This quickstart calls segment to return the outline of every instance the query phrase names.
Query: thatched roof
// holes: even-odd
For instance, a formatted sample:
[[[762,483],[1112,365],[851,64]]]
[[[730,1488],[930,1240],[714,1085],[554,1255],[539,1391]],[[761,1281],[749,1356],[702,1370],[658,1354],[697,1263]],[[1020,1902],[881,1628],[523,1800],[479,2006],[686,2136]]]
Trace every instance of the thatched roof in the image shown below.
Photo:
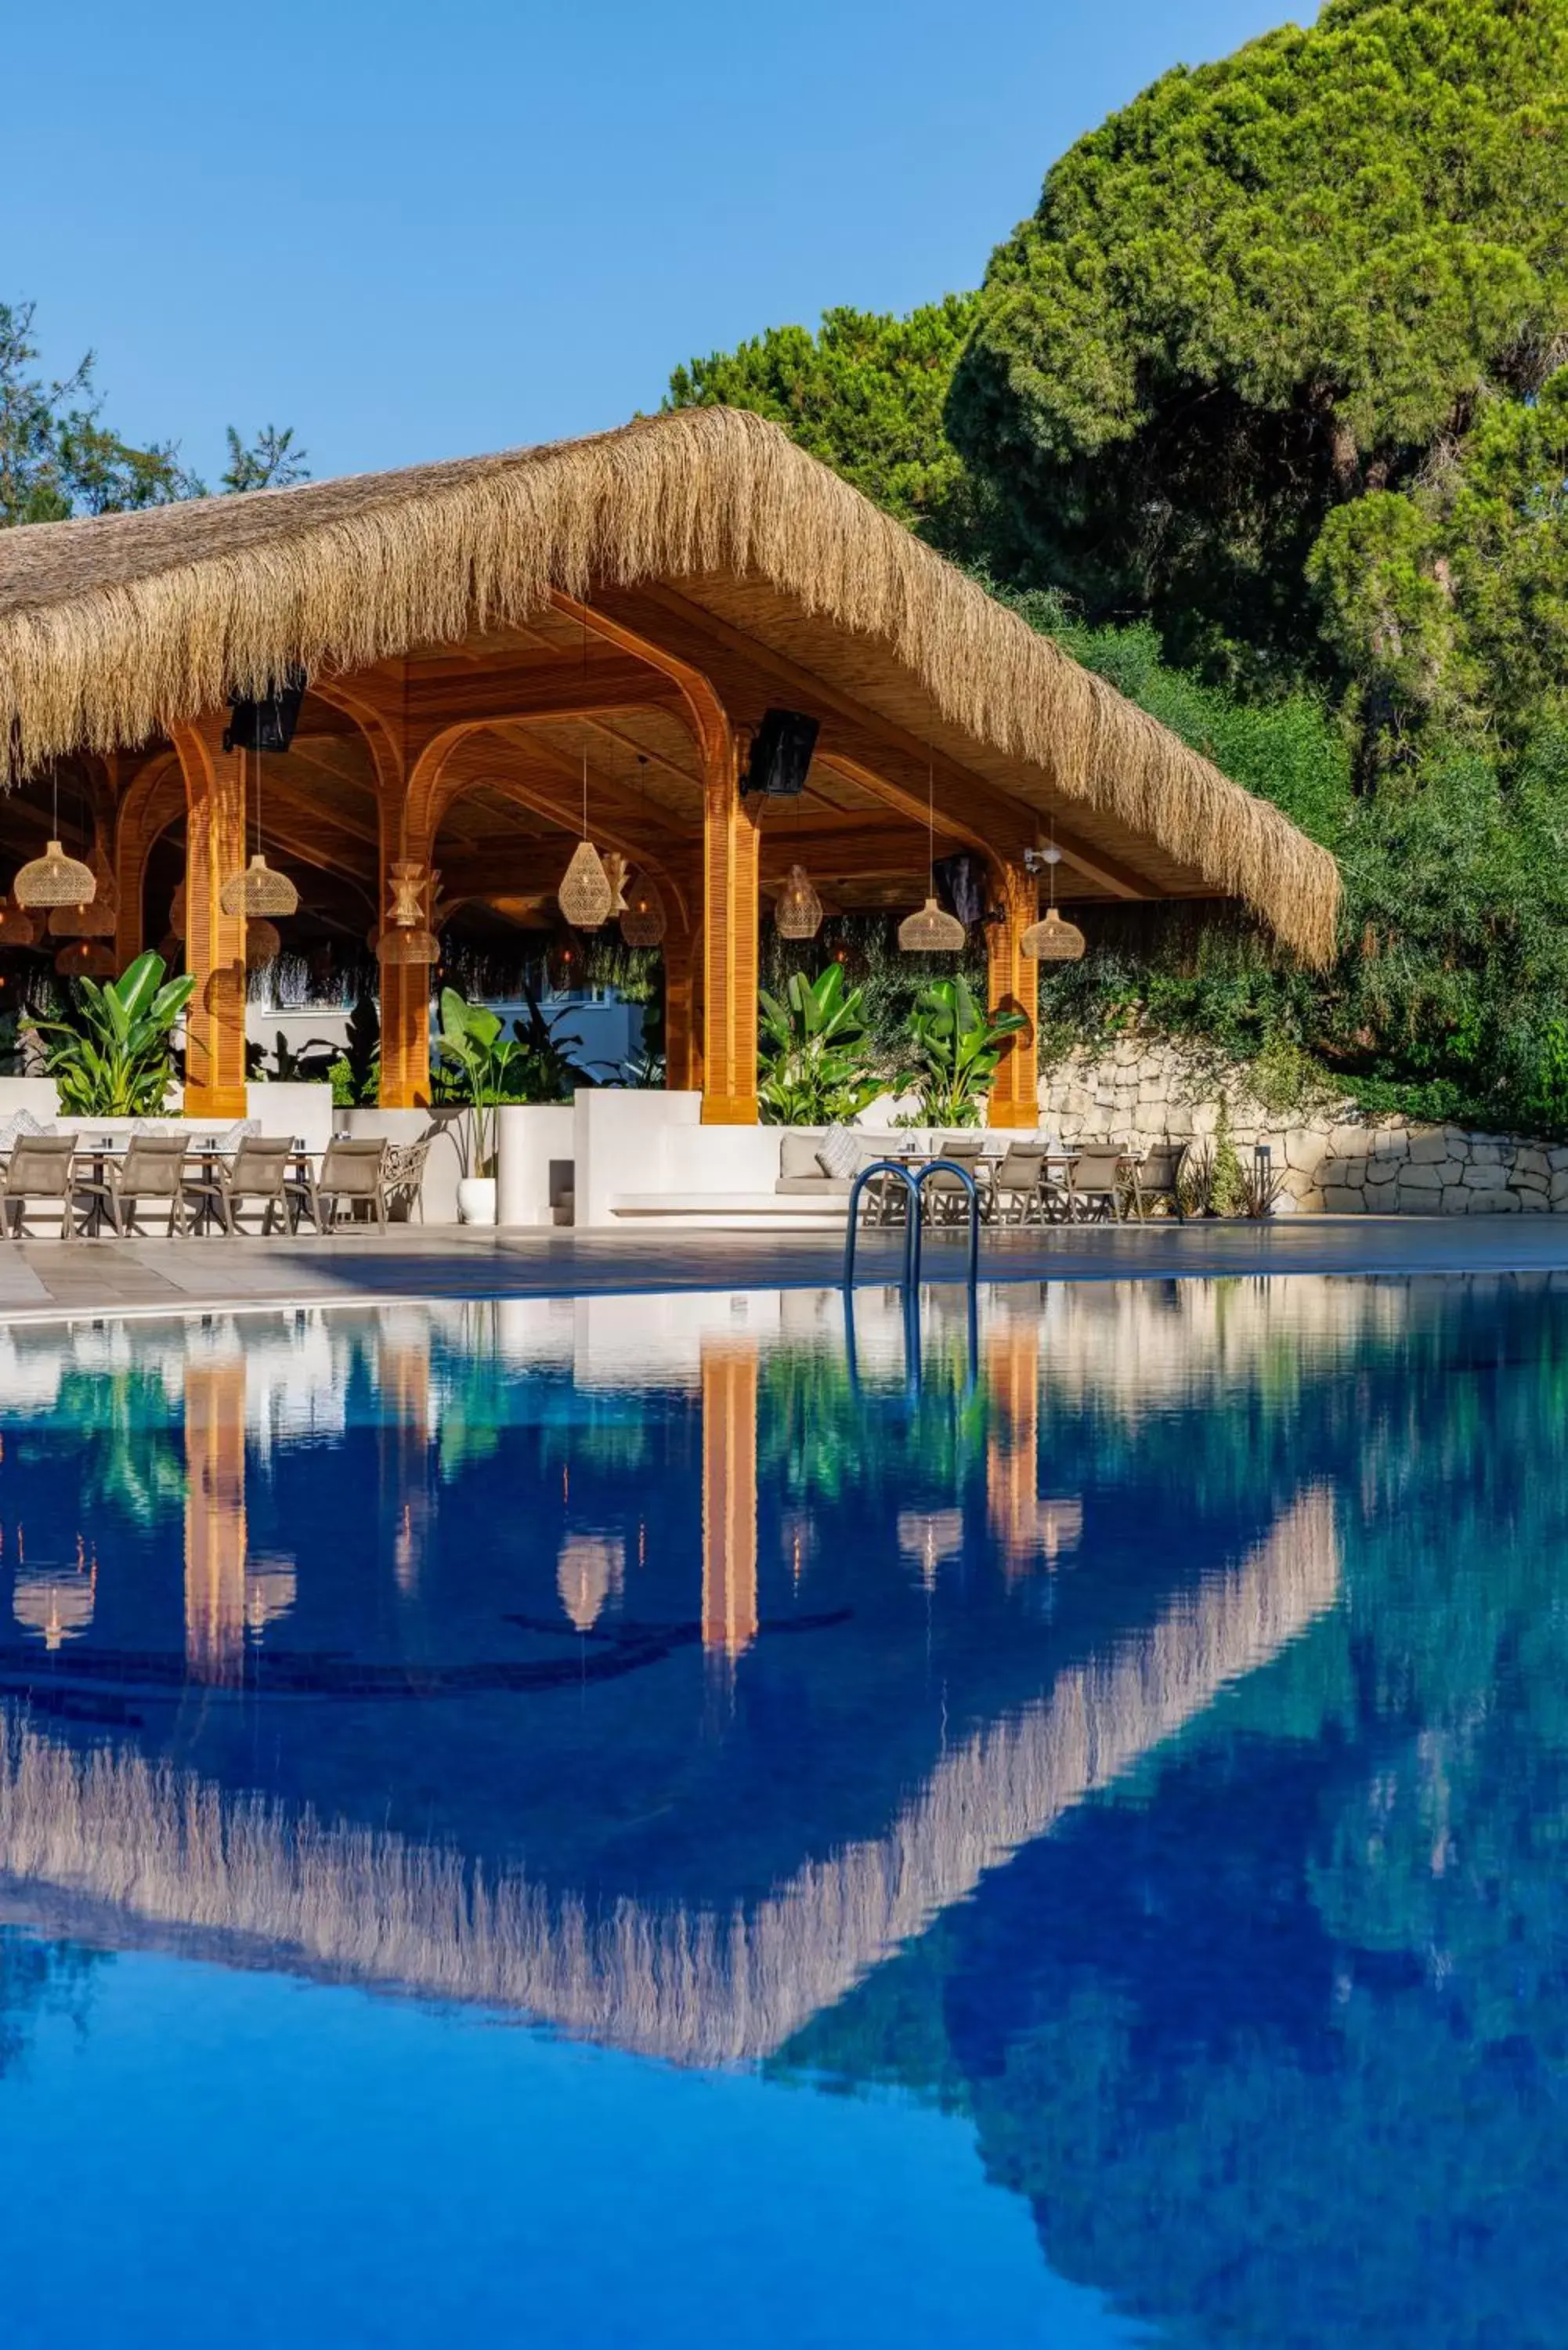
[[[580,598],[606,586],[751,580],[849,636],[929,708],[930,719],[1018,769],[1024,800],[1037,800],[1028,778],[1158,849],[1216,894],[1243,899],[1307,961],[1327,962],[1334,949],[1340,885],[1333,858],[977,587],[764,420],[745,411],[705,408],[640,421],[618,432],[543,448],[0,533],[0,760],[13,777],[67,751],[136,746],[294,664],[342,672],[537,614],[554,589]]]

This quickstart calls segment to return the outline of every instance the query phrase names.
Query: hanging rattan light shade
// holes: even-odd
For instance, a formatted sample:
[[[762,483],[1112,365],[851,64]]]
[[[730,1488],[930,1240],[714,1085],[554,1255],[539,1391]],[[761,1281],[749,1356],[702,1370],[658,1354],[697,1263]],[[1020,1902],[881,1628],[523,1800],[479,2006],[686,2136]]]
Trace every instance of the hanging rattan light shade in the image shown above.
[[[55,970],[63,976],[75,977],[109,978],[117,974],[117,959],[110,949],[100,943],[83,940],[73,942],[61,948],[55,957]]]
[[[614,904],[614,892],[598,852],[590,840],[579,841],[556,895],[562,917],[576,930],[595,931],[605,923]]]
[[[254,972],[265,969],[275,961],[281,951],[281,935],[274,923],[263,917],[247,920],[245,941],[245,965],[247,970]]]
[[[182,881],[177,886],[171,903],[169,920],[170,933],[182,941],[186,935],[186,884]]]
[[[1020,941],[1020,951],[1026,956],[1044,962],[1062,962],[1079,960],[1085,955],[1086,943],[1085,934],[1074,924],[1064,920],[1054,906],[1049,908],[1044,918],[1025,930]]]
[[[441,960],[441,944],[436,935],[422,924],[410,925],[388,925],[380,931],[378,951],[384,967],[431,967]]]
[[[785,883],[775,902],[774,918],[776,931],[783,938],[802,940],[815,937],[824,918],[822,902],[804,867],[796,862],[791,866]]]
[[[16,875],[12,893],[16,905],[28,909],[41,909],[90,904],[97,891],[97,879],[88,866],[66,855],[59,839],[49,840],[44,857],[24,866]]]
[[[298,908],[298,892],[287,877],[268,866],[263,853],[256,852],[244,870],[224,884],[219,899],[223,912],[231,915],[244,915],[248,919],[292,915]]]
[[[954,916],[942,910],[934,896],[929,896],[919,912],[909,915],[899,926],[898,936],[900,950],[909,952],[950,952],[961,951],[965,945],[967,934],[963,924]]]
[[[658,886],[647,873],[639,873],[628,891],[628,901],[620,915],[619,925],[624,942],[630,947],[649,948],[660,944],[667,933],[667,915]]]
[[[17,906],[9,898],[0,899],[0,947],[22,948],[34,944],[37,935],[37,927],[28,913]]]
[[[100,891],[91,902],[84,905],[56,906],[47,916],[48,933],[57,939],[113,939],[117,929],[117,911],[110,894]]]

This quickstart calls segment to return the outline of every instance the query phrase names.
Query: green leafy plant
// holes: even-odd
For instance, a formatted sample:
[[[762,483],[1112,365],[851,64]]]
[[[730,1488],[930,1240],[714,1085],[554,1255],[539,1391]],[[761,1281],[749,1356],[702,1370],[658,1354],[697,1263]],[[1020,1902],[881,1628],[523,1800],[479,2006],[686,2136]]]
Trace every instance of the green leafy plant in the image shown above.
[[[513,1022],[513,1040],[518,1049],[509,1063],[509,1100],[541,1104],[567,1102],[576,1089],[589,1083],[587,1074],[574,1057],[571,1048],[582,1045],[577,1034],[561,1035],[560,1028],[566,1012],[547,1020],[533,990],[525,992],[525,1014]]]
[[[76,1002],[71,1014],[28,1023],[46,1041],[46,1067],[56,1083],[62,1110],[68,1115],[94,1117],[155,1116],[163,1110],[171,1079],[172,1034],[196,987],[192,976],[166,980],[166,965],[158,954],[149,951],[136,959],[119,979],[100,984],[85,977],[75,982]]]
[[[545,1019],[535,996],[528,994],[525,1016],[514,1021],[509,1035],[500,1016],[482,1004],[473,1004],[451,987],[442,990],[440,1003],[440,1027],[433,1045],[444,1075],[439,1089],[444,1101],[468,1106],[472,1114],[466,1135],[453,1128],[466,1176],[492,1172],[495,1150],[495,1112],[502,1104],[551,1102],[567,1099],[575,1087],[587,1081],[566,1048],[581,1040],[558,1035],[557,1024]]]
[[[911,1066],[898,1077],[899,1086],[918,1088],[923,1124],[961,1128],[979,1124],[982,1099],[987,1095],[1009,1038],[1028,1024],[1021,1011],[988,1011],[962,976],[940,978],[928,985],[917,1001],[910,1020]]]
[[[765,990],[760,992],[761,1028],[759,1098],[766,1123],[819,1125],[854,1118],[882,1088],[871,1059],[859,988],[846,989],[841,965],[832,962],[813,980],[799,972],[790,974],[783,1000]]]
[[[502,1018],[482,1004],[471,1003],[451,987],[442,990],[440,1001],[440,1030],[434,1041],[437,1055],[447,1069],[446,1098],[467,1105],[472,1114],[465,1130],[452,1127],[466,1177],[482,1176],[492,1172],[494,1157],[495,1110],[511,1094],[513,1070],[523,1051],[517,1039],[504,1035]]]

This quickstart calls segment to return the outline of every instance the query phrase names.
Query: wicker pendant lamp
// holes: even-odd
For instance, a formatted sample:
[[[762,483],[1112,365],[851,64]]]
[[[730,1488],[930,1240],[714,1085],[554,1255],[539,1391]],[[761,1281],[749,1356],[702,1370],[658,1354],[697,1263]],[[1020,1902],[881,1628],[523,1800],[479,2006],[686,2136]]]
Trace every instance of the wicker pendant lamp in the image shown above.
[[[26,864],[16,875],[12,894],[19,908],[40,910],[89,905],[96,892],[97,880],[88,866],[66,855],[59,838],[49,839],[44,857]]]
[[[183,940],[186,935],[186,885],[182,880],[176,888],[171,904],[169,919],[170,933],[177,939]]]
[[[431,967],[440,962],[440,941],[425,921],[424,900],[427,886],[433,886],[434,878],[421,862],[405,858],[393,861],[390,878],[391,899],[390,919],[371,937],[383,966],[400,968]]]
[[[965,946],[967,935],[964,924],[940,907],[934,889],[934,762],[928,761],[928,825],[929,894],[922,909],[906,918],[899,925],[898,938],[901,951],[922,953],[958,951]]]
[[[630,947],[649,948],[661,944],[667,933],[667,912],[656,884],[649,874],[639,871],[628,890],[627,904],[620,916],[620,929],[623,941]]]
[[[1087,942],[1083,932],[1074,924],[1061,918],[1054,905],[1055,869],[1063,854],[1053,842],[1037,855],[1048,868],[1051,875],[1051,899],[1044,917],[1025,930],[1019,943],[1021,952],[1028,957],[1044,962],[1064,962],[1083,959]]]
[[[634,948],[651,948],[661,943],[667,933],[667,915],[659,891],[650,874],[643,868],[629,884],[623,884],[619,925],[624,943]],[[639,778],[642,801],[646,806],[647,754],[638,754]]]
[[[242,915],[248,920],[290,915],[298,909],[298,892],[289,878],[267,865],[265,855],[258,851],[253,856],[248,866],[224,884],[220,895],[221,910],[232,916]]]
[[[95,878],[94,894],[88,902],[54,907],[47,918],[48,934],[57,939],[113,939],[118,926],[117,904],[106,860],[101,855],[94,857],[91,869]]]
[[[824,912],[822,901],[804,866],[796,862],[790,867],[786,880],[774,903],[774,923],[780,937],[802,941],[815,937],[820,928]]]
[[[600,929],[613,910],[616,895],[598,851],[590,839],[588,819],[588,758],[585,742],[582,768],[582,837],[573,854],[556,894],[562,917],[576,930],[590,931]],[[582,643],[585,688],[587,675],[587,622],[585,609]]]
[[[261,751],[252,753],[255,761],[256,797],[256,847],[246,868],[225,882],[220,893],[220,906],[224,914],[256,919],[293,915],[298,909],[298,891],[289,878],[269,867],[261,847],[261,810],[260,802]],[[243,761],[245,754],[243,749],[238,753]]]
[[[592,842],[586,837],[577,844],[556,895],[563,918],[576,929],[591,931],[601,927],[610,914],[614,895],[600,856]]]
[[[247,921],[244,961],[247,971],[255,972],[266,969],[276,960],[281,951],[282,940],[276,926],[265,918],[256,918]]]
[[[75,977],[109,978],[117,974],[117,959],[110,949],[97,941],[80,940],[62,947],[55,957],[55,969],[61,976]]]
[[[24,948],[34,944],[37,935],[37,928],[30,915],[8,898],[0,899],[0,947]]]

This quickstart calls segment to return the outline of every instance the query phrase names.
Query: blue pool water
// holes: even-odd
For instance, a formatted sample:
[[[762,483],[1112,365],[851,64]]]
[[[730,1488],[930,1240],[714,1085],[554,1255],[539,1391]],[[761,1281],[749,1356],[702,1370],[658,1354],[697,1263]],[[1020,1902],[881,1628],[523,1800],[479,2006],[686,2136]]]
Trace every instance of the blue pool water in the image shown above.
[[[0,1331],[0,2287],[7,2342],[118,2349],[441,2343],[845,2345],[1555,2346],[1568,2341],[1562,2219],[1568,2160],[1568,1288],[1551,1278],[1386,1282],[1295,1279],[997,1288],[964,1311],[862,1295],[849,1347],[836,1295],[599,1299]]]

